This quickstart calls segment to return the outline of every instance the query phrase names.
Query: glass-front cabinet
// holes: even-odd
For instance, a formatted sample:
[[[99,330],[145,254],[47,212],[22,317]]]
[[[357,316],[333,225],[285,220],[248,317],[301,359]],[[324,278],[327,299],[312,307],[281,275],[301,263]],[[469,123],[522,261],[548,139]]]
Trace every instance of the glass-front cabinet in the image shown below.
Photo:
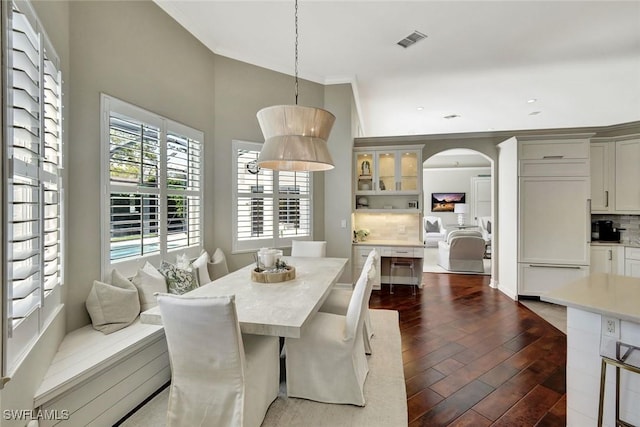
[[[422,183],[422,146],[406,146],[402,147],[355,147],[354,152],[354,189],[356,210],[361,208],[419,210],[418,203],[421,199]],[[392,198],[379,196],[407,196]]]

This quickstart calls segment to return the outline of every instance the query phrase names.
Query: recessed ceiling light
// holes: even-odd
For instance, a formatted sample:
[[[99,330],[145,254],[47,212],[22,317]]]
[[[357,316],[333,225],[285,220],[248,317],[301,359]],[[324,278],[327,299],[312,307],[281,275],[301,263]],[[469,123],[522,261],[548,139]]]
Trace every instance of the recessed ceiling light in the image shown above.
[[[530,115],[537,115],[541,113],[541,111],[534,111],[530,113],[528,114]]]
[[[442,118],[448,119],[452,119],[461,117],[460,115],[456,114],[453,114],[445,116]]]
[[[538,99],[532,98],[528,100],[527,99],[527,103],[535,103],[537,100]]]
[[[420,106],[418,107],[417,108],[418,111],[423,111],[424,109],[424,107]]]

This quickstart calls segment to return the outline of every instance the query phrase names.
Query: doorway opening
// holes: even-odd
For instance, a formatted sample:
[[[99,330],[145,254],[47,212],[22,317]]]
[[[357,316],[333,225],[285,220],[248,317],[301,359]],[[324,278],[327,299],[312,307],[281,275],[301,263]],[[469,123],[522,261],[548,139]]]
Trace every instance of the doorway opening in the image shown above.
[[[424,272],[489,275],[493,277],[494,261],[492,257],[494,253],[493,231],[496,227],[494,219],[494,201],[493,160],[481,152],[466,148],[455,148],[441,151],[427,158],[423,164],[423,188],[424,194],[423,239],[425,243]]]

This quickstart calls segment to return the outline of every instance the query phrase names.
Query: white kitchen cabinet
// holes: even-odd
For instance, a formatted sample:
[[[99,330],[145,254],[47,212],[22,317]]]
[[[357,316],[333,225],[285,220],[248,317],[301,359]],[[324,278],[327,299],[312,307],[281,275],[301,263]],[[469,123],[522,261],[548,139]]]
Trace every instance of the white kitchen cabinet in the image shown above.
[[[381,290],[381,248],[372,246],[353,246],[353,269],[352,276],[356,281],[361,273],[367,258],[372,249],[377,249],[379,256],[375,268],[375,272],[376,276],[374,280],[373,289],[376,290]]]
[[[624,275],[627,276],[640,278],[640,248],[625,247],[625,262]]]
[[[531,140],[524,140],[520,142],[519,149],[519,160],[548,160],[571,159],[589,159],[589,146],[584,137],[580,135],[573,138],[539,138]]]
[[[640,214],[640,169],[640,135],[635,134],[618,137],[593,138],[590,149],[591,155],[590,167],[591,185],[592,213],[635,214]]]
[[[356,211],[367,209],[371,212],[376,211],[388,211],[393,209],[397,213],[416,213],[421,211],[422,195],[422,145],[417,146],[387,147],[358,147],[354,149],[354,207]]]
[[[590,273],[602,273],[624,275],[625,271],[624,260],[624,247],[620,245],[602,245],[599,244],[591,246],[590,263]]]
[[[519,211],[520,229],[519,262],[541,264],[589,265],[590,215],[588,204],[589,192],[589,179],[585,177],[521,177],[520,182],[520,202]]]
[[[551,291],[559,288],[573,281],[589,275],[590,271],[588,266],[581,266],[529,264],[520,263],[518,271],[519,272],[518,283],[518,294],[528,296],[539,296]]]
[[[527,296],[541,296],[578,278],[589,274],[591,216],[589,207],[590,185],[589,174],[590,139],[594,134],[571,134],[573,135],[514,137],[499,144],[499,228],[500,243],[497,255],[499,259],[499,288],[510,297]]]
[[[612,176],[615,168],[615,158],[613,155],[615,147],[609,142],[597,142],[591,143],[590,150],[591,155],[590,162],[591,184],[591,211],[594,213],[609,213],[614,210],[612,185],[614,177]]]
[[[640,213],[640,138],[625,140],[615,142],[615,211],[622,213]]]
[[[364,149],[358,148],[354,150],[355,165],[354,176],[356,182],[355,189],[355,194],[372,195],[384,195],[403,194],[420,195],[422,187],[422,163],[421,156],[422,146],[418,147],[390,148],[381,147],[373,149]]]

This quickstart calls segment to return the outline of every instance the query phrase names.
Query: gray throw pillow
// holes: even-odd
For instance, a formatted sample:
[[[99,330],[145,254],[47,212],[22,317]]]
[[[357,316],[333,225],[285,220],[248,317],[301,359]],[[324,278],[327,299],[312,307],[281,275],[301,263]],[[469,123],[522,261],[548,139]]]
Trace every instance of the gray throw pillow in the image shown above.
[[[162,261],[159,270],[162,275],[166,278],[168,293],[173,294],[180,295],[188,292],[198,287],[198,282],[194,273],[193,269],[181,269],[166,261]]]
[[[426,220],[426,232],[439,232],[439,226],[437,221],[432,222],[428,220]]]

